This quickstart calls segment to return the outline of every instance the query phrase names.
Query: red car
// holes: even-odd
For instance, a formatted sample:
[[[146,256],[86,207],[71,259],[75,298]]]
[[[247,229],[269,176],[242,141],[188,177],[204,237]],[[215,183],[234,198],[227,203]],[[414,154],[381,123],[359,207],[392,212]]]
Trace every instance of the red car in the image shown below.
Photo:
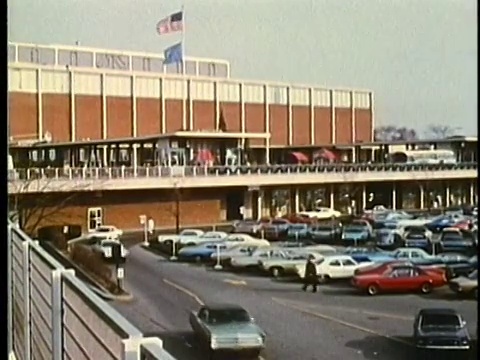
[[[352,279],[352,285],[358,289],[365,291],[370,295],[375,295],[381,292],[408,292],[419,291],[425,294],[429,293],[435,288],[443,286],[447,284],[447,279],[445,271],[437,268],[427,269],[411,265],[402,266],[398,265],[385,268],[381,266],[372,270],[355,275]]]
[[[462,220],[456,223],[456,224],[451,227],[456,228],[457,228],[464,231],[468,231],[472,229],[472,221],[470,220]]]
[[[378,273],[383,273],[388,270],[390,270],[397,267],[403,267],[412,266],[414,265],[410,262],[405,260],[394,260],[392,261],[380,263],[375,263],[371,265],[362,267],[358,269],[355,270],[354,275],[357,275],[369,273],[373,271],[373,272]]]

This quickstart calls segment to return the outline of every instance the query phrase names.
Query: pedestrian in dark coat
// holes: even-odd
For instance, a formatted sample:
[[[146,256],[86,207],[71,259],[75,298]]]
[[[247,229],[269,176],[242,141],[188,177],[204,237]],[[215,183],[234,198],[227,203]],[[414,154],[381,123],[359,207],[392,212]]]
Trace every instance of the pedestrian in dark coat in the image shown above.
[[[302,289],[303,291],[307,291],[308,287],[310,286],[312,287],[312,291],[313,293],[317,292],[317,288],[318,282],[316,267],[314,263],[313,262],[314,258],[311,254],[307,260],[305,270],[304,283]]]

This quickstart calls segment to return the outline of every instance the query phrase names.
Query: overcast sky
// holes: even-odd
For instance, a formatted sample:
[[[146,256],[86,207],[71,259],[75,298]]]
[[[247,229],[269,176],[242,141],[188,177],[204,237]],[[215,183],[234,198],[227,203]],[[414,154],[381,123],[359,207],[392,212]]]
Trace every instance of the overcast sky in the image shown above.
[[[431,124],[459,126],[466,135],[477,135],[477,0],[185,0],[186,55],[228,59],[232,63],[232,77],[249,79],[272,80],[317,85],[371,89],[375,92],[376,124],[399,124],[423,131]],[[181,7],[181,0],[9,0],[9,41],[49,44],[73,44],[77,41],[86,46],[158,52],[181,38],[178,34],[158,36],[155,30],[156,21]]]

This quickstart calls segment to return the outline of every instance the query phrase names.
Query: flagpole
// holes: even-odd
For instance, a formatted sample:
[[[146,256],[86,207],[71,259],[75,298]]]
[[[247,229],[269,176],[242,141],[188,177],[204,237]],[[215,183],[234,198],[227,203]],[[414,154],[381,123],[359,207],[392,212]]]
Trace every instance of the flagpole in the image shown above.
[[[185,63],[185,37],[186,39],[185,33],[186,27],[185,10],[185,6],[183,2],[181,9],[182,13],[182,37],[181,41],[182,57],[182,74],[185,75],[186,75]]]

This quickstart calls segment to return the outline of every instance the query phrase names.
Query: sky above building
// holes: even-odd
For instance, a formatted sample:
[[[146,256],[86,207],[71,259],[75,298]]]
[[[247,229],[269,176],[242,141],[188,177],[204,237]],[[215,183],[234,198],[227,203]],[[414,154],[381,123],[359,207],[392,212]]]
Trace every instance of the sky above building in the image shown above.
[[[185,6],[185,46],[187,55],[227,59],[231,62],[233,78],[268,80],[332,87],[372,89],[375,94],[375,119],[377,125],[402,125],[423,132],[432,124],[456,127],[465,135],[477,135],[477,0],[211,0],[187,0],[183,3],[175,0],[9,0],[8,5],[8,28],[10,41],[49,44],[73,44],[77,41],[84,46],[144,51],[161,53],[164,49],[182,39],[180,34],[157,35],[156,24],[159,19]]]

